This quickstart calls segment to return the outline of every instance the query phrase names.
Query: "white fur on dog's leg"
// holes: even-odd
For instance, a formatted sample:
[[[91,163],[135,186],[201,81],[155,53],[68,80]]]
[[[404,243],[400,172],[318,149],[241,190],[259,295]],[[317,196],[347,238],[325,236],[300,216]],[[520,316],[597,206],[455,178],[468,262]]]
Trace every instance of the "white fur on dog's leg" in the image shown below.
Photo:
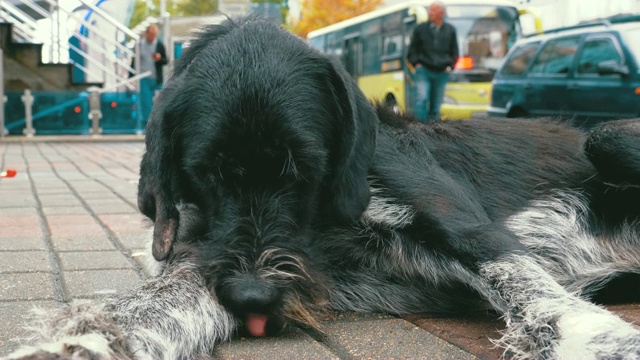
[[[503,347],[511,359],[640,359],[640,331],[613,314],[568,292],[563,288],[530,257],[522,255],[512,255],[482,265],[480,272],[488,283],[493,292],[489,297],[496,308],[504,309],[507,326],[502,338],[496,341],[497,345]]]
[[[607,311],[600,314],[586,313],[568,314],[562,317],[557,324],[560,337],[556,350],[559,359],[608,359],[631,360],[640,358],[640,332],[632,326]]]
[[[34,325],[39,341],[38,345],[21,349],[10,355],[7,359],[35,358],[40,359],[72,358],[111,359],[189,359],[210,355],[218,342],[227,340],[234,332],[236,325],[234,318],[217,302],[207,289],[203,279],[195,266],[187,261],[170,264],[159,277],[153,278],[138,288],[124,294],[98,301],[76,301],[61,309],[38,315]]]

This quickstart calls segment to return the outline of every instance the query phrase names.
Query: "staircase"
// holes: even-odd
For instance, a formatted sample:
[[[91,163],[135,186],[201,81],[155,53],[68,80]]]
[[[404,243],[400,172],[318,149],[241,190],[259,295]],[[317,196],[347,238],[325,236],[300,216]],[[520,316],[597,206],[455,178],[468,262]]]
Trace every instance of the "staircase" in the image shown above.
[[[0,5],[0,47],[3,52],[3,63],[4,91],[21,91],[27,89],[34,91],[80,91],[92,86],[115,88],[127,85],[129,74],[138,74],[130,66],[131,60],[135,55],[139,37],[107,12],[97,5],[103,2],[94,0],[78,0],[82,5],[82,10],[71,10],[59,7],[57,0],[1,0]],[[74,21],[77,25],[75,31],[69,31],[68,21]],[[42,19],[49,20],[50,28],[42,29]],[[42,40],[43,30],[51,33]],[[118,5],[125,5],[129,1],[118,1]],[[129,44],[125,45],[127,39]]]
[[[0,72],[0,93],[4,95],[4,107],[0,107],[0,139],[6,135],[65,134],[140,133],[145,129],[136,107],[137,81],[149,73],[141,74],[130,66],[132,60],[139,56],[139,36],[124,25],[133,10],[133,0],[78,0],[69,8],[60,7],[59,0],[0,0],[0,53],[2,57]],[[0,105],[3,99],[0,94]]]
[[[73,63],[42,63],[42,52],[43,44],[39,44],[27,42],[15,42],[13,34],[14,25],[10,23],[0,23],[0,47],[3,52],[3,64],[4,90],[22,92],[28,89],[32,91],[84,91],[91,86],[101,87],[104,83],[74,82],[72,76]]]

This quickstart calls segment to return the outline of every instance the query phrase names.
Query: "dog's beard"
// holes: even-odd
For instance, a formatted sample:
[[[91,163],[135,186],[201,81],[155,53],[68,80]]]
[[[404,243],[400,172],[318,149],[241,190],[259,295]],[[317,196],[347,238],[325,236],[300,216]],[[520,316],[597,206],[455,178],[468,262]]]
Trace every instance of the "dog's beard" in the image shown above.
[[[307,258],[279,248],[268,248],[262,252],[255,261],[250,261],[244,256],[226,256],[220,260],[215,260],[203,266],[203,273],[210,291],[219,299],[220,303],[231,311],[239,320],[243,321],[246,331],[253,336],[262,336],[276,334],[289,323],[310,327],[319,330],[319,319],[325,311],[328,305],[328,291],[326,282],[321,274],[317,272]],[[277,302],[267,307],[254,306],[250,307],[237,304],[233,299],[237,298],[235,293],[237,283],[248,276],[252,281],[277,292],[276,298]]]

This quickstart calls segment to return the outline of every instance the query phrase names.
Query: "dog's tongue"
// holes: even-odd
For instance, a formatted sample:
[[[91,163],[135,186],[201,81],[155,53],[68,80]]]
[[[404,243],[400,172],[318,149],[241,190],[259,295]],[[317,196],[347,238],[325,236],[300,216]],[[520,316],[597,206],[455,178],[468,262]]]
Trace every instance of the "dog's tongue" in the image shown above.
[[[268,318],[266,315],[256,314],[248,314],[246,324],[249,331],[253,336],[260,337],[265,336],[266,330],[266,325]]]

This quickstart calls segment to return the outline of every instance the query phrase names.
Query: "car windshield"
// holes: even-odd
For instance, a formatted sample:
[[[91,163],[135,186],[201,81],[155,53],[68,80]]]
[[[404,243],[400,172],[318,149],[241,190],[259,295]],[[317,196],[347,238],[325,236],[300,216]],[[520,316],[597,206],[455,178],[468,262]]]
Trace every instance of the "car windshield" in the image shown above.
[[[627,44],[630,50],[633,54],[635,58],[637,63],[640,63],[640,28],[634,28],[624,32],[624,36]]]

